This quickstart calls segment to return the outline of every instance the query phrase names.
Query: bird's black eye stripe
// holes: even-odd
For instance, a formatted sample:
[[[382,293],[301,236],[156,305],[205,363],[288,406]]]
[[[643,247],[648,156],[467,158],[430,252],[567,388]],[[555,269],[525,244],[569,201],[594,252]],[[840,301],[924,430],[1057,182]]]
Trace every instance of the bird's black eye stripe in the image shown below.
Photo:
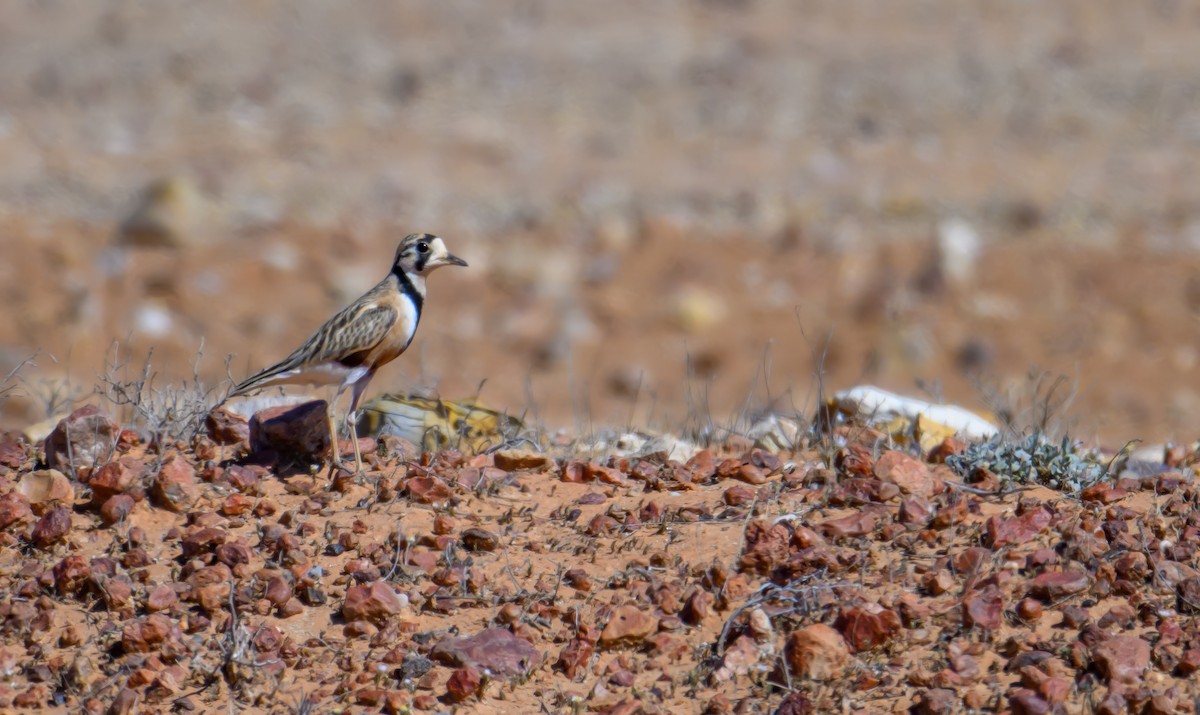
[[[416,245],[418,252],[423,254],[428,253],[430,249],[429,244],[425,241],[419,241]]]

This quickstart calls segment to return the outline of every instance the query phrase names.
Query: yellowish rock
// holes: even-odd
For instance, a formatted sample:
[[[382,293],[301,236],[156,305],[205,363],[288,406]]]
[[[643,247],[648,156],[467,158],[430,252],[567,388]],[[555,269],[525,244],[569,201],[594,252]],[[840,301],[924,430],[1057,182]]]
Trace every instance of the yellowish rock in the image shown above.
[[[727,313],[727,304],[718,294],[694,287],[683,290],[677,297],[674,306],[674,317],[678,326],[686,332],[695,334],[704,332],[714,327],[724,319]]]
[[[117,231],[117,243],[128,246],[178,248],[202,242],[206,226],[213,219],[213,206],[194,182],[183,176],[171,176],[153,181],[143,191],[134,209],[121,223]]]

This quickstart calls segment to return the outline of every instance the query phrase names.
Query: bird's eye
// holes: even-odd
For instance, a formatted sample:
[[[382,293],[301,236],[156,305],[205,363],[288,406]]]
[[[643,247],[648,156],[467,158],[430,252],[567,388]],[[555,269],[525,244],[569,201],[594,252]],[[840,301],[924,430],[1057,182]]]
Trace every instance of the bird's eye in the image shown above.
[[[418,252],[422,254],[428,253],[430,249],[429,244],[425,241],[419,241],[416,245]]]

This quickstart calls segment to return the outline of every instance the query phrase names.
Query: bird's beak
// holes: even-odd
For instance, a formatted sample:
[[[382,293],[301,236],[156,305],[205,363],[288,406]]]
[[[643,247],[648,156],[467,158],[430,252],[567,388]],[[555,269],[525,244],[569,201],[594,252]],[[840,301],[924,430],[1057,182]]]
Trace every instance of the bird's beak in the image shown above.
[[[446,254],[441,260],[442,263],[449,265],[454,265],[466,267],[468,264],[465,260],[452,254]]]

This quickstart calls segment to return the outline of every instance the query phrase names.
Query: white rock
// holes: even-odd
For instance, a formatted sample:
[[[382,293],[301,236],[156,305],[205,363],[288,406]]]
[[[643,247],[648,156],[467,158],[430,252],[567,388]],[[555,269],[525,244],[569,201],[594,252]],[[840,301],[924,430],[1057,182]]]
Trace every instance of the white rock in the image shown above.
[[[941,405],[903,396],[872,386],[859,386],[835,394],[830,403],[839,411],[857,415],[874,423],[890,421],[899,417],[914,421],[920,416],[953,429],[969,439],[980,440],[990,439],[998,434],[999,430],[988,421],[963,408],[952,405]]]
[[[166,307],[156,303],[144,303],[136,309],[134,316],[134,328],[136,332],[154,338],[164,337],[170,333],[174,325],[174,318]]]
[[[261,253],[261,258],[265,265],[273,269],[283,272],[293,272],[298,268],[300,259],[299,253],[292,244],[283,242],[272,242],[264,247]]]
[[[938,271],[952,284],[963,285],[971,281],[974,276],[982,245],[982,241],[977,231],[965,221],[960,219],[950,219],[940,223],[937,228],[935,259],[938,263]]]

